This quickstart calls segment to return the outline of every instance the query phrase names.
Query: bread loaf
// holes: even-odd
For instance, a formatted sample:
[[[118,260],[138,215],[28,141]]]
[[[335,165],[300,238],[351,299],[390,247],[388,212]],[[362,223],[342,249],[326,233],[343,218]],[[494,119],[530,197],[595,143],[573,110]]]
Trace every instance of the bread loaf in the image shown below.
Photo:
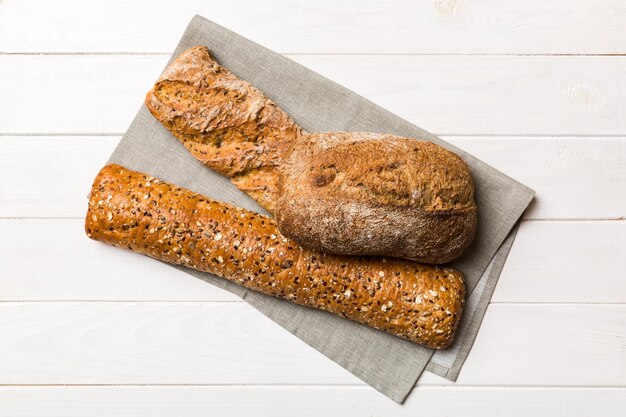
[[[475,233],[477,218],[472,177],[465,162],[448,150],[429,142],[372,133],[339,132],[311,134],[294,144],[291,152],[282,164],[275,214],[278,226],[282,233],[309,248],[337,254],[394,256],[429,263],[444,263],[457,258],[471,242]]]
[[[432,348],[444,348],[450,345],[461,315],[464,296],[463,275],[452,269],[425,265],[397,259],[353,257],[324,254],[303,248],[279,233],[273,220],[252,212],[208,199],[200,195],[117,165],[108,165],[100,171],[92,187],[86,219],[85,230],[90,238],[135,251],[160,260],[214,274],[256,291],[286,299],[301,305],[318,308],[360,322]]]
[[[274,196],[278,182],[277,167],[284,153],[301,134],[301,130],[285,113],[253,86],[237,77],[214,60],[206,47],[196,46],[184,52],[166,69],[146,96],[145,104],[154,117],[176,136],[193,155],[211,169],[229,177],[236,186],[251,196],[269,211],[273,211]]]
[[[444,263],[457,258],[472,241],[476,230],[477,215],[472,177],[467,165],[456,155],[435,144],[388,135],[354,132],[306,134],[280,109],[249,83],[239,79],[213,59],[206,47],[198,46],[183,53],[166,69],[146,98],[147,109],[200,160],[209,167],[231,178],[235,184],[275,215],[279,230],[305,247],[330,253],[356,255],[381,255],[405,258],[427,263]]]

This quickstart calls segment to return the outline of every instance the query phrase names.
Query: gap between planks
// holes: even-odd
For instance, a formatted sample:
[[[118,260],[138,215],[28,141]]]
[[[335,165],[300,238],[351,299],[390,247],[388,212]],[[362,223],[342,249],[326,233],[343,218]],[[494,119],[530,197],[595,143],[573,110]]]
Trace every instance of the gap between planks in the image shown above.
[[[135,300],[131,299],[121,300],[83,299],[55,299],[45,300],[47,299],[23,300],[0,300],[0,304],[19,304],[42,303],[71,303],[75,304],[92,303],[125,304],[123,303],[138,304],[210,304],[247,304],[246,300],[196,300],[174,299]],[[626,303],[594,301],[584,302],[578,301],[574,302],[562,301],[556,301],[552,302],[540,301],[535,302],[531,301],[490,301],[489,305],[505,305],[510,306],[519,305],[540,306],[538,305],[559,306],[568,306],[591,305],[609,306],[620,307],[626,305]]]
[[[598,222],[621,222],[626,220],[626,218],[622,216],[623,217],[605,218],[536,218],[522,219],[521,222]],[[21,217],[11,216],[5,216],[7,217],[0,216],[0,221],[38,220],[79,220],[84,219],[84,216],[66,216],[68,217],[60,216],[46,217],[36,216],[32,217],[28,216]]]
[[[372,390],[372,387],[364,383],[353,383],[355,384],[342,383],[332,384],[334,383],[316,384],[299,383],[285,384],[260,383],[242,384],[243,383],[229,384],[222,383],[216,384],[212,384],[208,383],[204,384],[193,383],[187,384],[182,383],[178,384],[152,384],[146,383],[130,384],[104,384],[0,384],[0,389],[21,387],[28,388],[39,388],[48,387],[52,388],[65,387],[92,387],[96,388],[101,387],[201,387],[224,388],[240,387],[243,388],[296,388],[300,387],[313,388],[328,388],[326,387],[353,389]],[[497,390],[524,389],[528,390],[543,389],[549,389],[560,390],[565,389],[572,390],[591,389],[595,390],[612,389],[616,389],[621,390],[626,389],[626,385],[595,385],[591,386],[581,385],[508,385],[504,386],[498,385],[465,385],[457,383],[453,386],[444,384],[440,385],[435,384],[424,386],[417,386],[416,389],[423,390],[441,389],[450,390],[458,389],[471,390],[479,390],[487,388]]]
[[[310,52],[302,52],[274,51],[282,55],[301,56],[383,56],[469,56],[474,57],[489,56],[500,56],[504,57],[515,56],[550,57],[621,57],[626,56],[626,54],[607,54],[563,53],[358,53]],[[113,51],[103,52],[70,52],[66,51],[48,52],[12,52],[0,51],[0,55],[42,56],[171,56],[172,52],[117,52]]]
[[[622,134],[586,134],[568,133],[564,134],[546,133],[522,133],[518,134],[504,133],[471,133],[467,134],[461,133],[447,133],[429,132],[444,139],[454,137],[466,139],[497,138],[544,138],[548,139],[553,138],[609,138],[626,139],[626,136]],[[0,132],[0,137],[122,137],[126,132],[115,132],[95,133],[85,132],[81,133],[69,132],[63,133],[53,132],[49,133],[37,132],[29,133],[19,132],[15,133],[7,132]]]

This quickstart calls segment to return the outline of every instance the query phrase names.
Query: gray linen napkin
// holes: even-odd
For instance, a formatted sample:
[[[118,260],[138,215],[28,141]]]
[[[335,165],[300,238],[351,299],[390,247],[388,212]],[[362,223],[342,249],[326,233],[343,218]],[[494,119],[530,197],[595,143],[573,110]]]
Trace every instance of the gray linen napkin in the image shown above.
[[[513,227],[533,197],[533,191],[468,154],[312,71],[290,60],[197,15],[191,21],[172,57],[195,45],[206,45],[221,64],[265,93],[307,131],[365,131],[386,133],[432,141],[454,151],[468,163],[474,176],[479,214],[477,238],[464,256],[451,265],[465,274],[469,296],[454,346],[433,356],[434,351],[396,337],[318,310],[303,307],[254,292],[209,274],[181,268],[192,275],[236,294],[301,339],[361,379],[397,402],[403,402],[425,368],[454,381],[470,350],[514,237]],[[203,166],[142,106],[109,161],[146,173],[213,198],[266,214],[254,201],[231,184],[229,180]]]

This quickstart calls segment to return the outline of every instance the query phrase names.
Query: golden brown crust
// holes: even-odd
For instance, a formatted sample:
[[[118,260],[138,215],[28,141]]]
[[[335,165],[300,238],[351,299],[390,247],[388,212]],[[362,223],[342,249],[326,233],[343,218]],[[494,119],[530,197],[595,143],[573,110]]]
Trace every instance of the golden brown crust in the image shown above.
[[[306,247],[325,252],[349,255],[380,255],[404,258],[429,263],[445,263],[457,258],[473,240],[476,228],[477,212],[473,197],[474,188],[469,168],[458,156],[437,145],[394,136],[360,132],[347,132],[306,134],[280,109],[253,86],[237,77],[214,60],[206,47],[196,46],[182,53],[164,72],[146,98],[146,105],[153,115],[183,143],[195,157],[211,168],[231,178],[232,182],[276,216],[278,227],[286,235]]]
[[[237,77],[216,62],[205,46],[196,46],[184,52],[167,68],[147,95],[145,103],[152,115],[177,137],[194,156],[210,168],[230,177],[238,187],[249,194],[268,210],[272,211],[277,181],[276,167],[290,144],[301,135],[301,130],[285,113],[253,86]]]
[[[387,135],[359,132],[333,132],[307,135],[293,145],[288,157],[281,165],[278,199],[276,205],[276,219],[282,233],[310,248],[335,254],[395,256],[435,264],[448,262],[459,256],[474,238],[477,216],[472,178],[466,163],[455,154],[433,143]]]
[[[200,195],[117,165],[108,165],[100,171],[92,187],[85,227],[88,237],[144,254],[160,260],[215,274],[253,290],[289,300],[298,304],[321,309],[374,327],[432,348],[444,348],[450,345],[461,315],[464,296],[463,276],[453,269],[424,265],[396,259],[347,257],[320,253],[303,248],[279,233],[273,220],[258,214],[223,203],[210,200]]]

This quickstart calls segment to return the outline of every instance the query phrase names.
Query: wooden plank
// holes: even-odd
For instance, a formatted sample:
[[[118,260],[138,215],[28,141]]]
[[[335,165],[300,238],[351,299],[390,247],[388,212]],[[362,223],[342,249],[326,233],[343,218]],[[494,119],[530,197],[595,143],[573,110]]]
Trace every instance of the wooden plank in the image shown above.
[[[602,305],[580,304],[557,305],[551,304],[491,304],[488,309],[479,334],[457,382],[461,385],[489,385],[504,386],[513,385],[536,386],[626,386],[626,344],[626,305]],[[425,384],[431,379],[426,375],[422,380]]]
[[[0,90],[4,91],[0,98],[0,133],[117,133],[125,131],[142,103],[145,94],[157,78],[167,61],[167,56],[44,56],[0,55]]]
[[[40,303],[0,303],[0,384],[227,384],[336,384],[363,385],[359,380],[244,303]],[[626,387],[624,336],[626,328],[626,305],[553,305],[493,304],[489,308],[480,333],[456,385],[533,386],[605,386]],[[431,374],[424,374],[419,385],[449,385],[453,383]]]
[[[324,56],[302,55],[295,59],[302,64],[369,99],[396,114],[431,132],[448,135],[455,134],[586,134],[590,135],[623,134],[626,126],[624,96],[626,89],[623,75],[626,71],[626,57],[599,57],[471,56]]]
[[[0,384],[231,384],[299,384],[306,383],[319,384],[330,383],[361,384],[357,378],[341,368],[245,303],[39,303],[0,303]]]
[[[525,214],[525,219],[570,219],[623,218],[626,214],[626,142],[625,138],[577,137],[443,137],[447,140],[536,191],[535,199]]]
[[[172,50],[192,16],[198,13],[264,45],[282,52],[333,53],[378,53],[485,54],[617,54],[626,52],[624,20],[626,12],[623,2],[616,0],[593,2],[582,0],[531,0],[521,3],[492,0],[474,1],[452,0],[399,0],[390,5],[374,0],[354,0],[338,2],[327,0],[317,2],[278,0],[259,2],[251,0],[184,1],[173,7],[168,2],[143,0],[130,2],[120,1],[96,3],[71,0],[41,3],[33,0],[0,2],[0,50],[11,52],[168,52]]]
[[[524,218],[531,219],[596,219],[618,218],[626,216],[626,188],[623,184],[626,173],[626,141],[622,138],[504,137],[458,137],[448,136],[443,138],[465,150],[535,190],[538,195]],[[30,136],[0,137],[0,177],[6,185],[0,193],[0,217],[83,217],[85,210],[85,197],[98,170],[105,163],[120,137]]]
[[[0,270],[0,300],[125,300],[242,301],[237,297],[224,290],[204,282],[176,269],[147,257],[90,240],[85,234],[83,220],[5,220],[0,222]]]
[[[438,134],[525,134],[618,135],[626,132],[626,122],[624,102],[626,91],[623,75],[626,71],[626,57],[526,56],[392,56],[353,55],[344,56],[298,55],[294,59],[422,127]],[[0,134],[80,133],[99,134],[121,133],[126,129],[148,90],[165,64],[168,56],[82,55],[0,55]]]
[[[87,197],[93,181],[99,170],[106,162],[119,141],[120,137],[60,137],[56,136],[34,137],[0,137],[0,180],[3,185],[0,191],[0,217],[83,217],[87,207]]]
[[[509,417],[551,417],[557,415],[576,417],[599,415],[606,417],[622,417],[626,404],[626,390],[618,388],[515,388],[422,387],[415,390],[403,405],[394,403],[370,387],[327,387],[223,386],[217,387],[0,387],[0,412],[11,417],[104,417],[127,416],[130,409],[134,417],[162,417],[183,414],[187,417],[226,416],[247,416],[265,417],[288,416],[332,416],[353,417],[391,415],[400,417],[422,415],[440,417],[456,415],[490,417],[500,417],[505,408]]]
[[[521,226],[502,273],[492,300],[494,302],[567,302],[626,303],[626,225],[625,221],[617,222],[524,222]]]
[[[0,220],[0,254],[0,301],[33,300],[127,300],[148,301],[152,300],[187,301],[239,301],[235,296],[170,267],[140,255],[89,240],[84,234],[82,220]],[[560,302],[626,303],[626,284],[620,271],[626,270],[626,222],[524,222],[521,228],[501,277],[494,298],[495,302]]]

